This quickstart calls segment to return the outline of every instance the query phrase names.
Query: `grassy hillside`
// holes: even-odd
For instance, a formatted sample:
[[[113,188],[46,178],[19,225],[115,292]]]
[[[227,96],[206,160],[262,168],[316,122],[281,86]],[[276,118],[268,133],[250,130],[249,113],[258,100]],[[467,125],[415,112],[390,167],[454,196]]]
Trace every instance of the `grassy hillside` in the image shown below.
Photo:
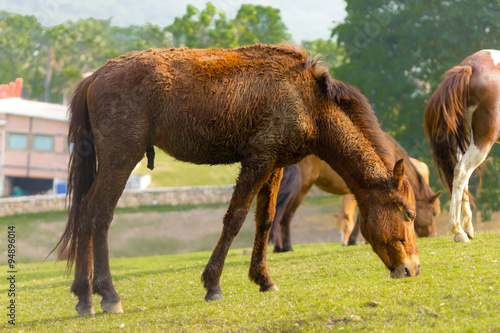
[[[197,165],[176,160],[156,148],[155,167],[152,171],[147,168],[147,159],[143,159],[140,167],[135,171],[144,174],[151,173],[152,181],[150,187],[188,186],[203,185],[215,185],[234,184],[239,171],[239,164],[229,165],[218,165],[214,166],[202,165]]]
[[[205,292],[200,282],[200,275],[210,255],[208,251],[173,255],[112,259],[111,264],[115,285],[123,299],[124,314],[104,314],[100,312],[98,296],[94,298],[97,314],[93,317],[77,317],[74,308],[77,299],[69,293],[71,279],[64,276],[64,263],[18,264],[16,279],[16,327],[10,327],[4,314],[0,325],[0,330],[16,332],[162,332],[264,332],[333,331],[428,332],[500,332],[500,232],[479,233],[473,243],[455,244],[449,236],[418,240],[422,271],[419,277],[392,281],[388,276],[388,272],[367,245],[343,248],[337,243],[320,243],[312,245],[296,245],[294,253],[268,254],[269,270],[280,291],[268,293],[258,293],[258,287],[248,281],[247,274],[251,250],[247,248],[230,250],[221,282],[225,300],[207,303],[203,299]],[[5,277],[8,267],[0,266],[1,303],[6,313],[8,282]]]

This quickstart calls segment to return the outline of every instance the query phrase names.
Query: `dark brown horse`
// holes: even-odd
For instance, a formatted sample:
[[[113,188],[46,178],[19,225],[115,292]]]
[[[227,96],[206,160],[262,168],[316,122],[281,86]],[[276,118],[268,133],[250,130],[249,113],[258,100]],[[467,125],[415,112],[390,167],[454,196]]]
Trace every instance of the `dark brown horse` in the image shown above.
[[[343,245],[354,245],[360,228],[355,228],[354,221],[354,213],[356,202],[344,180],[327,164],[314,155],[310,155],[293,167],[285,168],[277,199],[276,212],[269,240],[275,244],[274,252],[283,252],[292,251],[291,238],[291,222],[296,211],[313,185],[326,192],[339,195],[344,195],[341,206],[337,226],[343,234],[341,241]],[[417,167],[402,146],[387,134],[386,139],[387,151],[391,152],[395,159],[404,158],[406,174],[414,190],[416,202],[416,215],[414,226],[416,232],[420,237],[437,236],[435,218],[440,212],[439,193],[434,193]],[[352,236],[349,243],[350,235],[354,232]]]
[[[361,229],[363,235],[389,270],[392,277],[417,276],[420,268],[413,225],[415,214],[415,199],[409,181],[405,178],[403,161],[394,161],[389,153],[380,155],[381,148],[374,149],[383,133],[367,100],[357,89],[333,79],[319,62],[308,58],[303,51],[291,46],[271,46],[258,45],[230,50],[156,49],[130,53],[110,61],[78,85],[70,105],[71,116],[69,137],[74,146],[71,156],[69,182],[70,203],[68,223],[60,242],[63,249],[70,242],[68,268],[76,261],[75,276],[71,289],[78,297],[77,311],[81,314],[94,313],[92,293],[102,296],[101,307],[106,312],[122,312],[121,300],[113,285],[110,271],[107,235],[116,204],[131,172],[146,152],[152,168],[154,145],[180,160],[200,164],[226,164],[241,162],[241,169],[227,212],[224,217],[222,233],[202,275],[208,301],[223,298],[219,282],[228,250],[244,221],[253,200],[257,196],[255,217],[256,231],[249,272],[250,279],[259,285],[261,291],[275,290],[276,286],[268,273],[266,259],[267,241],[275,210],[275,205],[283,167],[294,164],[310,154],[319,156],[341,175],[356,197],[362,218]]]
[[[482,50],[471,55],[447,72],[444,80],[429,100],[424,115],[425,134],[429,137],[433,158],[440,172],[452,194],[451,198],[448,228],[453,235],[456,242],[467,242],[474,237],[474,230],[471,220],[472,216],[468,194],[468,182],[475,169],[482,163],[489,153],[494,143],[499,141],[500,132],[500,51],[494,50]]]

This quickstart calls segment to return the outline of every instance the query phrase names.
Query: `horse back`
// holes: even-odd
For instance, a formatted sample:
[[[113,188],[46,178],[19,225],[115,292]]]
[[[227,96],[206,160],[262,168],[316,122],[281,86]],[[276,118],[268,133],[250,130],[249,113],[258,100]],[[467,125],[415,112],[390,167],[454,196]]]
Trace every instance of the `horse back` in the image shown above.
[[[243,160],[248,155],[273,147],[274,155],[279,157],[278,164],[286,165],[303,157],[315,132],[310,111],[314,96],[318,91],[313,78],[304,67],[307,57],[302,53],[287,47],[258,46],[227,50],[167,49],[154,49],[131,53],[110,61],[96,73],[94,108],[110,108],[110,100],[113,109],[105,112],[122,114],[122,118],[133,118],[147,125],[149,141],[178,159],[199,164],[233,163]]]

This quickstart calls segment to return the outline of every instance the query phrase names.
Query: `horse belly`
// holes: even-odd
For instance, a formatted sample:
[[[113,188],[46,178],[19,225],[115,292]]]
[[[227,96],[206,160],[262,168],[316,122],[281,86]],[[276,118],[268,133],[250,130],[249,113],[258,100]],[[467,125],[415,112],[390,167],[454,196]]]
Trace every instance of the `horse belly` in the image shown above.
[[[189,162],[200,164],[229,164],[239,162],[253,155],[275,157],[278,165],[290,165],[289,160],[297,161],[304,157],[305,143],[308,131],[313,132],[307,125],[308,121],[302,119],[300,111],[294,108],[284,109],[281,102],[278,98],[272,99],[262,91],[256,90],[251,93],[236,87],[233,95],[222,89],[215,94],[203,85],[192,91],[188,100],[182,103],[177,100],[172,100],[165,108],[163,120],[158,129],[159,135],[156,145],[178,159]],[[235,94],[239,95],[236,100]]]

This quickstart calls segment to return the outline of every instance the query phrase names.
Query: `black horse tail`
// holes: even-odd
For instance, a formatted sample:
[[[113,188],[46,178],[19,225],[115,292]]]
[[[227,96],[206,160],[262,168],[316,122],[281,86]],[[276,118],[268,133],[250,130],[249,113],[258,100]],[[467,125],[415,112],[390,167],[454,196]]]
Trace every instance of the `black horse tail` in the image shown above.
[[[91,233],[91,225],[79,225],[79,217],[84,211],[86,204],[85,198],[91,187],[94,181],[97,169],[97,159],[94,139],[89,118],[89,114],[87,102],[87,95],[89,87],[94,80],[94,76],[90,76],[79,83],[72,97],[69,110],[70,120],[68,138],[69,144],[73,146],[70,154],[67,198],[68,208],[68,221],[64,233],[56,246],[51,253],[59,247],[59,254],[58,259],[61,259],[63,253],[69,245],[67,257],[68,261],[67,266],[68,273],[71,269],[77,252],[79,230],[84,230],[88,229]]]
[[[281,248],[282,247],[281,226],[281,221],[291,202],[301,190],[302,184],[302,180],[300,168],[297,164],[284,168],[283,175],[278,193],[276,207],[276,211],[270,232],[269,239],[270,242]]]

